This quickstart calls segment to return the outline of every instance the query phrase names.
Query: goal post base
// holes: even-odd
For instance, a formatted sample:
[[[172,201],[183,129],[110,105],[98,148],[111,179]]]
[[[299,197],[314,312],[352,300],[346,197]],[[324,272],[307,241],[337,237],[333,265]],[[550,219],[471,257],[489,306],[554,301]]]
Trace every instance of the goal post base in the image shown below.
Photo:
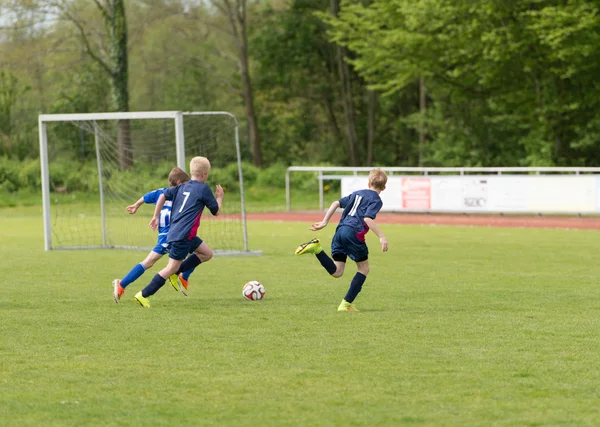
[[[145,252],[149,252],[154,248],[150,247],[127,246],[119,245],[111,245],[109,246],[69,246],[52,248],[51,250],[55,251],[82,250],[93,250],[116,249],[132,251]],[[225,256],[262,256],[263,252],[259,250],[257,251],[247,251],[225,250],[213,250],[213,255],[218,257]]]

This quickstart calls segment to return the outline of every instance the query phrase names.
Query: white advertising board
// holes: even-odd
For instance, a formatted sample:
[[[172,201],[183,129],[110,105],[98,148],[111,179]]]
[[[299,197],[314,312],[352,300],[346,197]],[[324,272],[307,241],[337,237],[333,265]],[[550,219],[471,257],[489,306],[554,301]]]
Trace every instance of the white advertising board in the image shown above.
[[[430,212],[539,213],[600,213],[600,175],[563,175],[559,176],[529,175],[489,175],[489,176],[389,176],[386,190],[381,193],[384,211]],[[367,176],[354,176],[342,179],[341,187],[343,196],[357,190],[367,188]]]

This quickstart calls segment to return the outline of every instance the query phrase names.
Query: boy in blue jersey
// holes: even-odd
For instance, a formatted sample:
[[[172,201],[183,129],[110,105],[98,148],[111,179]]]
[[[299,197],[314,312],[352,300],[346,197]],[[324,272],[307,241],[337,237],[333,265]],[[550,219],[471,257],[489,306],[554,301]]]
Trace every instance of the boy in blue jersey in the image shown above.
[[[178,275],[185,271],[191,270],[203,262],[209,261],[213,255],[211,248],[196,235],[204,208],[208,208],[212,215],[217,216],[221,210],[224,193],[222,186],[217,185],[214,195],[206,183],[211,167],[208,158],[198,156],[193,158],[190,163],[190,172],[192,179],[184,184],[166,189],[158,199],[153,217],[149,225],[152,229],[156,230],[158,226],[162,207],[168,201],[172,201],[171,224],[167,236],[167,242],[170,248],[168,265],[157,273],[146,287],[135,295],[136,301],[144,307],[150,307],[149,297],[155,294],[164,284],[168,278],[173,286],[178,286]]]
[[[133,268],[124,278],[113,280],[113,296],[116,303],[119,303],[126,287],[143,275],[146,270],[150,268],[164,255],[168,252],[167,235],[170,223],[171,207],[171,203],[167,202],[164,206],[160,213],[157,244],[143,261],[137,264]],[[164,192],[165,187],[145,194],[133,204],[126,208],[130,214],[135,214],[142,204],[156,204],[160,195]],[[176,166],[170,172],[168,178],[169,186],[172,187],[188,182],[190,178],[186,172]],[[184,290],[187,290],[187,280],[193,269],[182,274],[184,280],[186,285]]]
[[[338,311],[358,311],[352,304],[360,292],[369,272],[368,249],[365,240],[365,236],[370,229],[379,237],[383,253],[388,250],[388,241],[375,223],[375,219],[382,206],[382,202],[379,193],[385,189],[387,177],[384,171],[380,169],[374,169],[369,173],[368,189],[357,191],[332,203],[322,221],[313,224],[309,229],[313,231],[319,230],[325,227],[338,207],[344,208],[343,213],[333,238],[331,247],[333,260],[323,251],[319,239],[314,239],[299,246],[295,251],[296,255],[311,253],[315,254],[321,264],[333,278],[340,278],[344,272],[347,256],[357,263],[357,272],[352,280],[348,291],[338,308]]]

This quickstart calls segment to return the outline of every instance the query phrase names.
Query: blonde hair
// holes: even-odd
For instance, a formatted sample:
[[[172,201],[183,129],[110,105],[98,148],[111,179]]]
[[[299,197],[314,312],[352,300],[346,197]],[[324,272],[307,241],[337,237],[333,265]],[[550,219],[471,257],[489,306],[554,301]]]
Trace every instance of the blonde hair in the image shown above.
[[[189,175],[183,170],[177,167],[174,167],[169,174],[168,179],[168,180],[170,187],[174,187],[178,185],[178,183],[184,183],[189,181],[190,179]]]
[[[381,168],[377,168],[370,171],[369,176],[369,186],[375,189],[380,191],[384,190],[387,182],[387,175]]]
[[[209,160],[205,157],[199,156],[195,156],[190,162],[190,172],[193,177],[198,177],[204,172],[209,173],[211,168]]]

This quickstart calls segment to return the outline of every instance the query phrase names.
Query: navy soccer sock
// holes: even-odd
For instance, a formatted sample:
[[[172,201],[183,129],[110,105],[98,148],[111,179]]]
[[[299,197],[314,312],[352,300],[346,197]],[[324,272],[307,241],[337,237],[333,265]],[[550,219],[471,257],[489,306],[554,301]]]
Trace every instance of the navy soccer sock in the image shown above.
[[[351,282],[350,287],[344,299],[346,302],[352,303],[357,296],[359,294],[366,279],[365,275],[359,272],[357,272],[353,278]]]
[[[180,265],[179,269],[176,274],[178,274],[192,270],[196,267],[201,263],[201,261],[199,257],[193,253],[188,256]]]
[[[326,251],[321,251],[320,253],[316,254],[316,256],[320,262],[322,266],[326,269],[329,274],[331,275],[335,273],[337,268],[334,262],[325,252]]]
[[[120,285],[124,288],[139,278],[145,271],[146,270],[144,266],[140,263],[133,267],[133,268],[121,281]]]
[[[149,284],[142,290],[142,295],[145,299],[146,298],[155,294],[165,283],[166,279],[161,276],[157,273],[153,278]]]

